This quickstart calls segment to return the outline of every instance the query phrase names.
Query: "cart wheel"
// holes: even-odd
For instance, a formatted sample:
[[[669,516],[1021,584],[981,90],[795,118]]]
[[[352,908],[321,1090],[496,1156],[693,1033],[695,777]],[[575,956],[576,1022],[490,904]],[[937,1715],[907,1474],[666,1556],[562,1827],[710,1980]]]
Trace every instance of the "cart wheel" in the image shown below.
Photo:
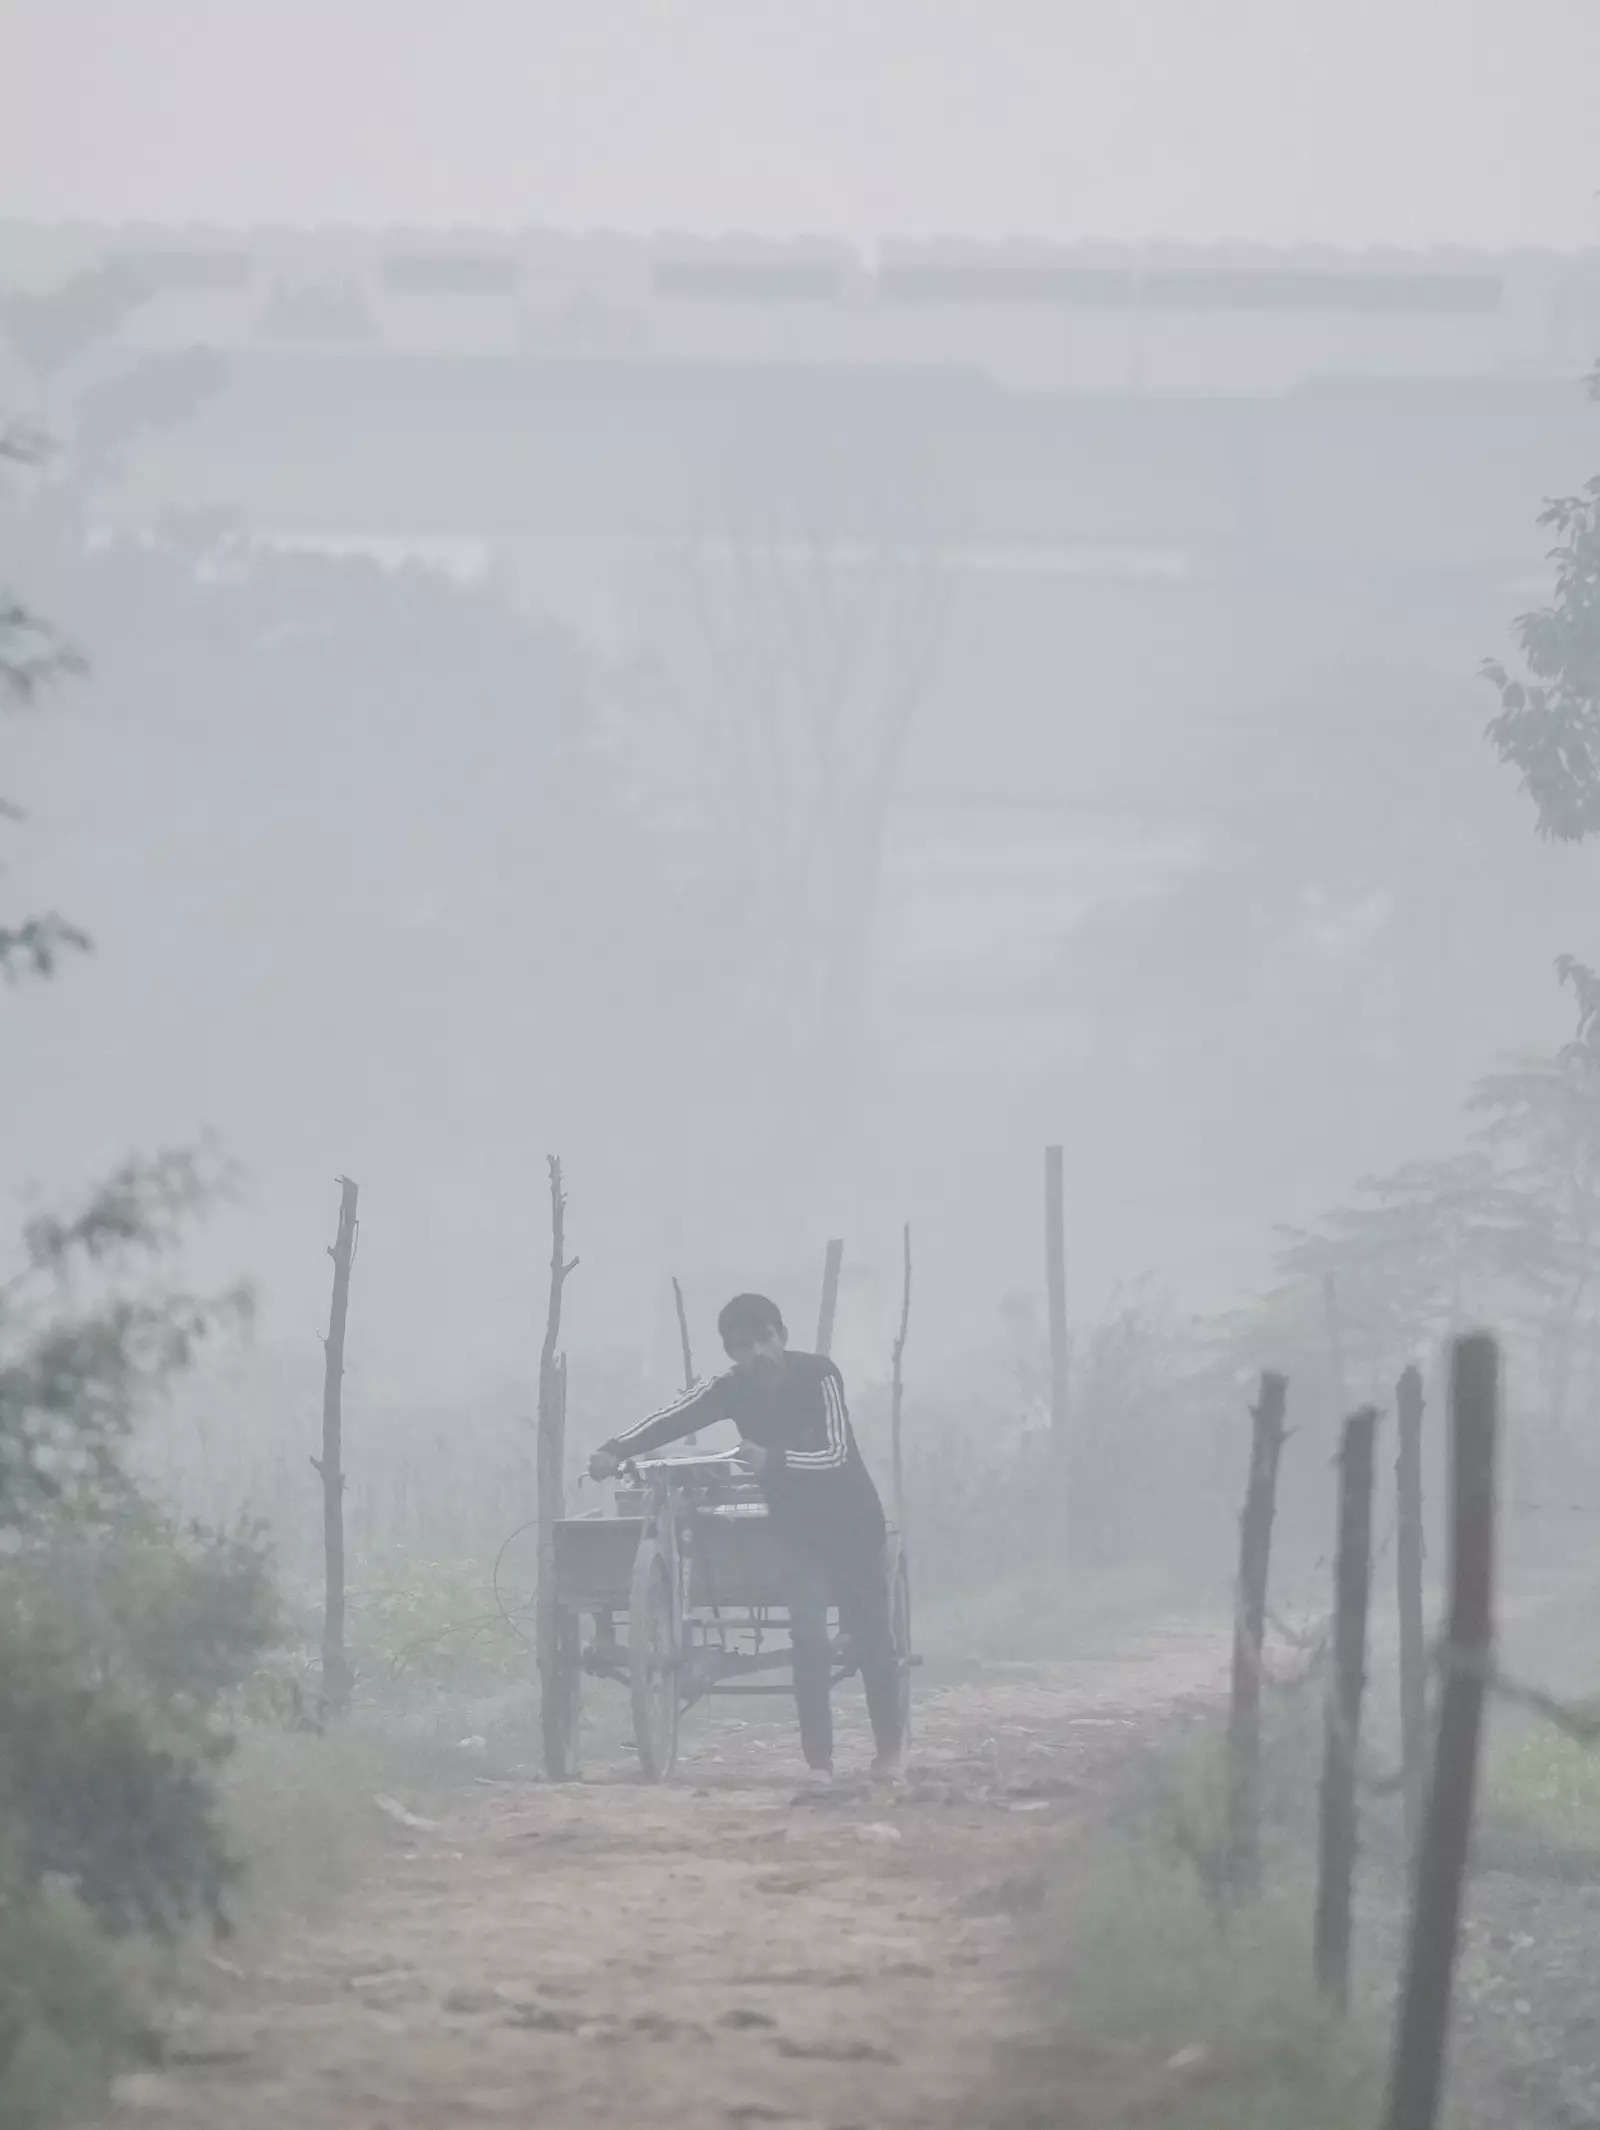
[[[672,1770],[677,1754],[679,1699],[674,1593],[667,1561],[656,1542],[646,1539],[638,1548],[632,1576],[629,1621],[631,1693],[636,1748],[647,1780],[660,1780]]]
[[[904,1546],[897,1539],[893,1543],[889,1562],[891,1627],[895,1654],[899,1664],[898,1685],[902,1744],[909,1748],[911,1734],[911,1602],[908,1566]]]
[[[546,1775],[552,1781],[569,1781],[577,1778],[581,1679],[580,1655],[581,1631],[579,1614],[567,1607],[552,1608],[549,1632],[540,1636],[539,1663],[541,1698],[541,1725]]]

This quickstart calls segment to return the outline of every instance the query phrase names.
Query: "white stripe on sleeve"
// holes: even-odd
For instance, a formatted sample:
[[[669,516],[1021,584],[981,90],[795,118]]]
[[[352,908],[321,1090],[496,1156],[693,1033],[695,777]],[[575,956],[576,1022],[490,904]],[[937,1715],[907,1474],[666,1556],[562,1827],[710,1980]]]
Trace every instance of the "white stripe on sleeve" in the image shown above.
[[[630,1448],[662,1446],[726,1415],[725,1391],[726,1377],[720,1376],[696,1384],[667,1405],[611,1439],[609,1445],[615,1452],[626,1453]]]
[[[785,1469],[812,1472],[839,1468],[845,1464],[848,1452],[847,1421],[841,1387],[836,1372],[831,1371],[822,1378],[821,1386],[825,1431],[825,1447],[814,1451],[787,1450],[784,1459]]]

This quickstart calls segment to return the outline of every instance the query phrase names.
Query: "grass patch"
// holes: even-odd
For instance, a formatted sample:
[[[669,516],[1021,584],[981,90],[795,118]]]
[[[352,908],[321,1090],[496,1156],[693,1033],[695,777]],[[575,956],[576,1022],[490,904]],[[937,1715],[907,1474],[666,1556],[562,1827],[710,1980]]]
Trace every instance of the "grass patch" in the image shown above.
[[[223,1824],[232,1849],[245,1871],[230,1908],[239,1933],[247,1939],[328,1914],[380,1852],[386,1837],[386,1824],[373,1802],[374,1794],[395,1790],[407,1804],[415,1801],[398,1782],[393,1763],[381,1743],[354,1731],[333,1731],[326,1735],[253,1729],[244,1732],[219,1785]]]
[[[1340,2021],[1319,2001],[1310,1978],[1309,1899],[1299,1888],[1233,1913],[1224,1924],[1192,1871],[1154,1846],[1121,1848],[1086,1874],[1065,1874],[1053,1889],[1037,1929],[1038,1994],[1050,2005],[1050,2038],[1010,2059],[999,2104],[988,2113],[997,2130],[1265,2130],[1344,2130],[1376,2119],[1382,2086],[1382,2052],[1376,2029],[1360,2015]]]
[[[1126,1637],[1148,1631],[1154,1621],[1181,1614],[1192,1618],[1201,1610],[1179,1582],[1158,1565],[1138,1561],[1122,1569],[1104,1569],[1069,1584],[1058,1568],[1031,1570],[965,1593],[934,1590],[914,1596],[914,1638],[927,1663],[948,1668],[974,1663],[1047,1664],[1102,1655]]]
[[[1484,1776],[1485,1816],[1501,1830],[1513,1830],[1563,1853],[1592,1853],[1600,1861],[1600,1747],[1585,1747],[1545,1723],[1534,1721],[1516,1729],[1491,1734]]]
[[[1379,2119],[1388,2045],[1388,2010],[1358,1994],[1350,2017],[1340,2018],[1319,1998],[1312,1977],[1312,1864],[1286,1807],[1305,1780],[1310,1710],[1292,1695],[1268,1701],[1264,1758],[1266,1894],[1238,1905],[1225,1897],[1227,1763],[1221,1723],[1207,1719],[1177,1728],[1129,1774],[1128,1788],[1095,1843],[1059,1856],[1047,1879],[1043,1903],[1027,1925],[1035,2010],[1044,2039],[1003,2055],[999,2093],[978,2116],[990,2130],[1355,2130]]]

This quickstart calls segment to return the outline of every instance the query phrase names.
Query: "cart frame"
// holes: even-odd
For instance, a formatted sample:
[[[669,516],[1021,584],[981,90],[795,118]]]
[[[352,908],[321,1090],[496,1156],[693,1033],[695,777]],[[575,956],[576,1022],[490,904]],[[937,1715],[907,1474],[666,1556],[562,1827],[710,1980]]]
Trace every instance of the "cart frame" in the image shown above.
[[[627,1683],[632,1703],[635,1748],[646,1780],[663,1780],[676,1764],[681,1713],[707,1695],[788,1694],[792,1685],[759,1676],[793,1664],[784,1580],[760,1488],[728,1455],[700,1455],[625,1463],[614,1513],[561,1519],[554,1528],[554,1632],[547,1640],[545,1744],[549,1777],[570,1780],[578,1774],[582,1679],[586,1676]],[[884,1563],[901,1685],[901,1716],[909,1737],[910,1673],[919,1661],[912,1651],[909,1570],[902,1534],[892,1526],[886,1534]],[[830,1607],[831,1685],[851,1676],[859,1667]]]

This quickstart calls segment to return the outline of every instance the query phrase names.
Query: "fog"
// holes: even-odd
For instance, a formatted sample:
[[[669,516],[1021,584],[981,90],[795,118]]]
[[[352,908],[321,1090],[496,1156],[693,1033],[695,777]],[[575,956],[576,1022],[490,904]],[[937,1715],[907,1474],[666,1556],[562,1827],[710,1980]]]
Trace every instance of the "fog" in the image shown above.
[[[343,2124],[363,2110],[427,2121],[728,2122],[1373,2122],[1396,1984],[1395,2088],[1436,2080],[1469,1835],[1476,1844],[1452,2060],[1475,2120],[1600,2121],[1592,1978],[1600,1803],[1593,1680],[1600,1384],[1600,11],[1591,0],[1137,0],[1130,5],[469,0],[11,0],[0,26],[0,1765],[0,2120]]]
[[[882,1372],[903,1220],[918,1234],[921,1366],[986,1351],[1006,1295],[1038,1288],[1040,1147],[1066,1146],[1072,1314],[1087,1327],[1126,1282],[1150,1278],[1186,1313],[1219,1310],[1263,1284],[1283,1225],[1307,1223],[1366,1176],[1459,1144],[1461,1098],[1508,1049],[1558,1042],[1571,1022],[1550,964],[1585,941],[1595,873],[1587,850],[1546,843],[1482,732],[1493,701],[1475,671],[1542,584],[1537,508],[1592,465],[1594,419],[1576,382],[1600,339],[1590,140],[1597,30],[1583,8],[1084,11],[694,11],[141,9],[11,8],[0,279],[12,293],[6,400],[60,449],[14,487],[7,575],[84,650],[89,674],[8,728],[12,897],[84,924],[96,953],[8,1009],[5,1187],[66,1191],[137,1147],[214,1134],[243,1170],[242,1197],[197,1245],[205,1272],[257,1282],[264,1347],[315,1359],[334,1176],[359,1178],[364,1216],[350,1365],[370,1394],[462,1394],[525,1377],[537,1336],[547,1151],[564,1155],[582,1267],[568,1293],[574,1350],[671,1375],[670,1274],[687,1282],[700,1344],[730,1283],[779,1288],[803,1323],[827,1235],[848,1240],[842,1342],[857,1370]],[[110,261],[132,278],[76,320],[45,298]]]
[[[1336,8],[1245,0],[1134,0],[1120,7],[1056,6],[1049,0],[874,0],[861,5],[620,0],[586,9],[540,0],[465,0],[446,11],[421,0],[148,0],[135,11],[110,0],[9,0],[0,86],[0,199],[28,218],[467,224],[880,235],[942,231],[992,238],[1017,233],[1070,240],[1576,244],[1595,240],[1593,117],[1600,91],[1600,30],[1584,0],[1355,0]]]

